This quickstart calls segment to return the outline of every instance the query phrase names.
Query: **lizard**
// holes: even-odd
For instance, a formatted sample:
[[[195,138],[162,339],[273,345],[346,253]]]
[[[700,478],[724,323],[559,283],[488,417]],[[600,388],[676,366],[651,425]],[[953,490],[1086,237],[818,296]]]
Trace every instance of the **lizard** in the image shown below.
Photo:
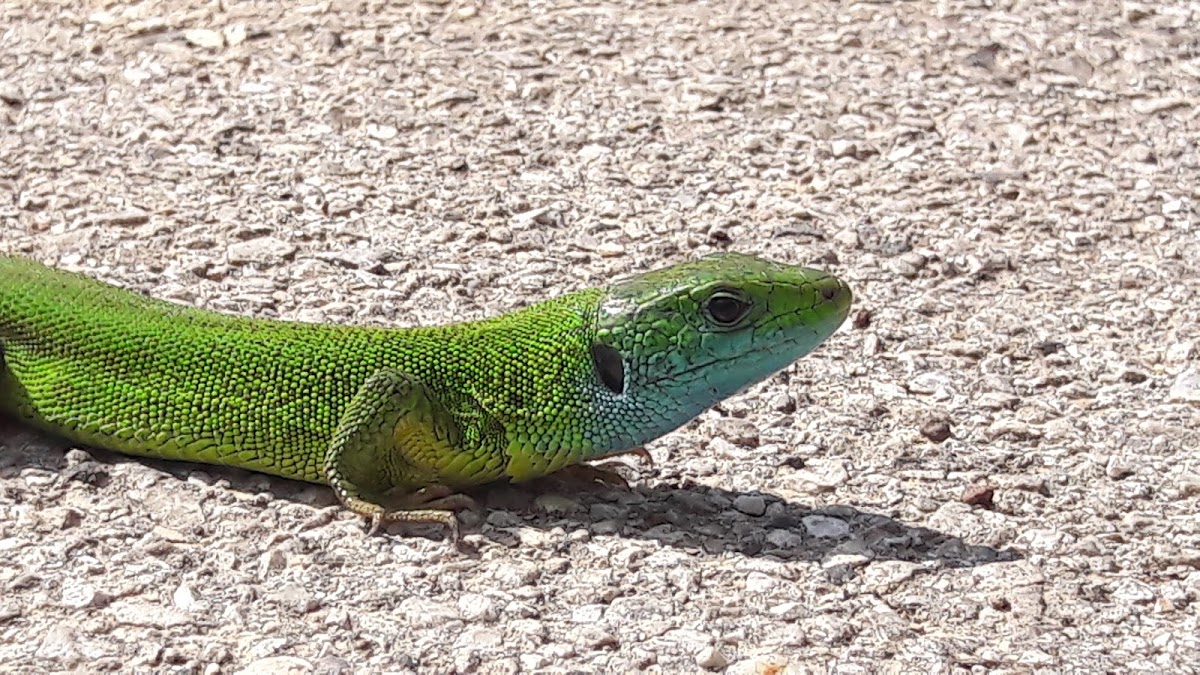
[[[676,429],[724,399],[778,372],[820,345],[844,322],[852,302],[851,288],[839,278],[818,270],[733,252],[714,254],[555,297],[497,316],[442,325],[403,327],[307,323],[218,312],[160,299],[17,256],[0,257],[0,413],[67,440],[130,455],[230,466],[330,486],[343,507],[369,520],[372,533],[385,522],[439,523],[458,539],[458,511],[476,506],[464,489],[498,481],[522,482],[617,454],[631,452]]]

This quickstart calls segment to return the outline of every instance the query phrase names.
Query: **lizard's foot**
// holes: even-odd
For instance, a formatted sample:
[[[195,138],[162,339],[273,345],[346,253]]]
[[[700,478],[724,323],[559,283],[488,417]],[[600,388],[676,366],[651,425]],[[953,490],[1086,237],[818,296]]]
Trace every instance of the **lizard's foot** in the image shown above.
[[[598,483],[627,490],[631,487],[627,479],[608,466],[619,466],[620,462],[611,462],[603,461],[621,455],[633,455],[645,461],[648,467],[653,469],[654,465],[653,458],[645,448],[639,447],[628,450],[608,454],[598,459],[604,464],[577,464],[565,467],[554,474],[565,482],[570,482],[588,484]]]
[[[649,452],[643,447],[638,447],[632,449],[605,455],[603,459],[606,459],[622,455],[633,455],[643,460],[647,466],[647,468],[653,469],[655,465],[653,458]]]
[[[563,482],[572,483],[591,484],[598,483],[627,490],[631,488],[627,479],[615,471],[602,465],[576,464],[561,469],[553,475]]]
[[[345,497],[342,503],[351,511],[368,519],[370,525],[367,536],[373,536],[383,524],[397,522],[441,524],[447,528],[452,543],[457,544],[459,540],[459,525],[456,511],[467,509],[477,510],[478,506],[475,500],[464,494],[455,492],[450,488],[443,486],[430,486],[388,501],[394,503],[394,508],[389,508],[354,497]]]

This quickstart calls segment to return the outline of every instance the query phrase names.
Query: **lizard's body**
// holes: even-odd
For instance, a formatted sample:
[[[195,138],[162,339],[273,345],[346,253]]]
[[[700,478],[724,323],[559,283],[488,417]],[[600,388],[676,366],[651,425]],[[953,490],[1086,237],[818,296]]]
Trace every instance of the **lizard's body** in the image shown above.
[[[464,505],[458,489],[501,479],[526,480],[589,459],[633,449],[680,426],[712,404],[788,365],[823,341],[845,319],[850,292],[832,276],[730,253],[649,273],[610,287],[584,290],[491,319],[418,329],[304,324],[222,314],[157,300],[20,258],[0,258],[0,410],[75,441],[130,454],[234,466],[334,486],[340,498],[355,511],[376,519],[453,521],[447,510]],[[715,325],[707,300],[716,291],[731,291],[749,306],[742,328]]]

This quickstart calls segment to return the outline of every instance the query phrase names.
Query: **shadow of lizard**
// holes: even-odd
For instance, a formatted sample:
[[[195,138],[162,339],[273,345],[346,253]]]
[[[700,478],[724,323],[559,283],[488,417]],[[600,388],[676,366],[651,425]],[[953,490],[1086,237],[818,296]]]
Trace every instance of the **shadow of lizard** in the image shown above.
[[[600,485],[582,488],[577,484],[567,486],[553,475],[518,485],[494,484],[472,492],[484,509],[474,517],[464,513],[465,535],[507,546],[519,546],[519,528],[533,527],[559,537],[552,546],[570,547],[576,539],[570,535],[584,529],[590,537],[611,536],[646,539],[699,555],[736,554],[782,560],[820,563],[827,578],[836,584],[848,580],[862,561],[892,560],[934,564],[938,567],[968,567],[1022,559],[1018,551],[978,544],[929,528],[906,524],[888,516],[847,505],[811,506],[762,492],[740,492],[697,484],[685,478],[671,483],[641,482],[629,489]],[[115,470],[122,465],[137,465],[172,476],[183,487],[219,483],[218,489],[265,497],[252,502],[265,507],[274,499],[327,511],[333,520],[341,510],[333,493],[326,487],[228,467],[134,457],[98,449],[78,450],[73,445],[5,420],[0,425],[0,479],[9,484],[0,499],[51,506],[72,490],[120,490],[129,472]],[[383,536],[444,539],[444,531],[434,525],[392,524]],[[748,515],[732,507],[739,496],[759,496],[766,506],[762,516]],[[41,487],[22,493],[15,479],[29,470],[42,473]]]

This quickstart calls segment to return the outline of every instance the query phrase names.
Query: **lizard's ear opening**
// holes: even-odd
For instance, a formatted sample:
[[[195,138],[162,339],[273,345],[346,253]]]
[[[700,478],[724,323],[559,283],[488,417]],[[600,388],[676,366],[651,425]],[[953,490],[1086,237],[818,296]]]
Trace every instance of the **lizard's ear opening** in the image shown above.
[[[595,369],[600,380],[608,389],[617,394],[623,394],[625,389],[624,372],[624,361],[620,353],[615,349],[600,342],[594,342],[591,347],[591,353]]]

